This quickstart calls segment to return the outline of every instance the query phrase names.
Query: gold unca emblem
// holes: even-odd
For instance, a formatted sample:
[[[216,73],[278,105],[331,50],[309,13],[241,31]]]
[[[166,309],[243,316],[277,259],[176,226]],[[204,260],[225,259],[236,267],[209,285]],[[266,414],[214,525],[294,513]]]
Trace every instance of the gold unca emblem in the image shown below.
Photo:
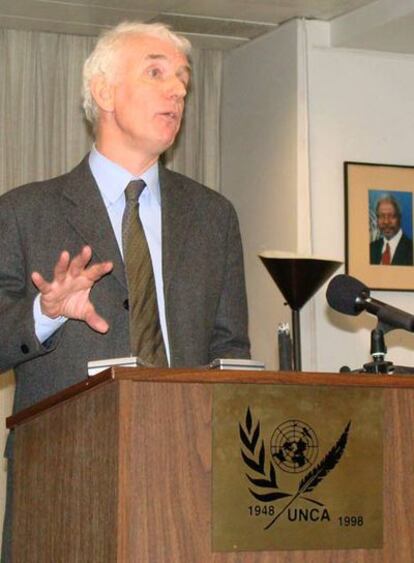
[[[318,440],[315,431],[306,423],[296,419],[289,419],[278,426],[272,434],[270,446],[270,457],[266,451],[264,441],[261,437],[260,421],[254,423],[250,408],[247,408],[244,424],[239,424],[239,429],[241,444],[241,455],[246,467],[246,477],[249,482],[249,492],[257,500],[263,503],[277,503],[276,507],[266,513],[271,517],[264,529],[269,529],[298,500],[323,508],[324,504],[312,497],[313,490],[321,483],[340,461],[346,447],[351,421],[349,421],[337,441],[316,466],[319,450]],[[297,474],[306,472],[294,491],[281,490],[278,483],[275,465],[286,473]]]

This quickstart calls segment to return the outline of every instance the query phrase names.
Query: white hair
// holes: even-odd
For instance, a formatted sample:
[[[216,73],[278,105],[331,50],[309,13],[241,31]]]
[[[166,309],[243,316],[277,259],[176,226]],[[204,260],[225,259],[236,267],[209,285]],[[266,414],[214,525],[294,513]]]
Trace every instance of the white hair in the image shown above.
[[[114,72],[114,63],[120,47],[125,38],[133,36],[148,36],[157,38],[171,42],[175,47],[189,57],[191,49],[191,43],[184,37],[176,34],[170,30],[168,26],[160,23],[155,23],[149,24],[138,22],[131,22],[125,21],[105,32],[99,37],[94,49],[84,63],[83,72],[83,86],[82,90],[83,106],[85,116],[95,129],[98,117],[98,108],[92,95],[90,86],[92,77],[99,75],[107,76],[112,79]]]

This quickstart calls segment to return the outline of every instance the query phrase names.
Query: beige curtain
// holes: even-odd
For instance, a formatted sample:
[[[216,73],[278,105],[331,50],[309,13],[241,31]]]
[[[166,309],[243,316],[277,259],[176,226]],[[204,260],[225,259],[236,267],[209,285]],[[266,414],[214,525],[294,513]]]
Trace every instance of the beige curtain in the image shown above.
[[[0,194],[13,187],[33,180],[47,178],[68,170],[76,164],[88,150],[91,142],[81,109],[80,91],[81,87],[81,69],[84,60],[93,47],[95,39],[88,37],[8,30],[0,30]],[[200,50],[194,49],[192,56],[193,74],[191,91],[188,97],[186,114],[181,134],[175,148],[167,152],[166,161],[168,166],[216,189],[219,185],[219,118],[222,52],[216,51]]]
[[[44,179],[67,171],[77,164],[89,149],[91,141],[82,113],[80,97],[82,64],[93,47],[95,38],[87,37],[0,29],[0,195],[13,187],[30,181]],[[217,189],[219,185],[219,120],[222,53],[195,49],[192,58],[194,73],[191,92],[188,98],[185,122],[176,149],[169,151],[166,160],[168,166]],[[11,373],[0,376],[0,421],[10,414],[13,395],[13,379]],[[0,524],[2,520],[5,491],[5,468],[0,464]],[[4,447],[6,434],[2,422],[0,428],[0,448]]]
[[[193,68],[192,85],[187,99],[186,112],[181,133],[174,147],[166,154],[166,162],[169,167],[213,188],[219,190],[220,182],[220,145],[219,126],[220,112],[222,52],[210,50],[194,50],[192,54],[192,62]]]
[[[14,186],[34,180],[54,176],[71,168],[85,153],[88,149],[90,142],[80,109],[81,67],[83,61],[93,46],[94,38],[44,33],[37,33],[7,30],[0,30],[0,98],[1,102],[0,123],[1,138],[0,147],[1,152],[0,165],[0,191],[4,192]]]

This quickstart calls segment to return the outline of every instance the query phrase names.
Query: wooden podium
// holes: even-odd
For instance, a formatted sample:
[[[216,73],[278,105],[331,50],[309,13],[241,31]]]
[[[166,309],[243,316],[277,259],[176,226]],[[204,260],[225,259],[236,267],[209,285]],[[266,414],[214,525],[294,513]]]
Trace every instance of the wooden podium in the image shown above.
[[[377,376],[268,372],[248,372],[115,368],[98,375],[8,419],[8,426],[15,430],[13,560],[19,563],[114,563],[190,563],[225,562],[262,563],[409,562],[414,560],[414,378],[401,376]],[[213,389],[223,383],[347,387],[377,387],[383,389],[385,405],[384,438],[384,548],[379,549],[296,551],[212,552],[211,541],[211,450]]]

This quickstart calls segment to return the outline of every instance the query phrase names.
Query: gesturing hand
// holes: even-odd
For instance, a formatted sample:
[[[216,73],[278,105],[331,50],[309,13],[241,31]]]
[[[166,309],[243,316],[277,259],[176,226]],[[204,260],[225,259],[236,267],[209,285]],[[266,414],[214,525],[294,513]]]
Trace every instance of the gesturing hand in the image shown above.
[[[103,334],[108,331],[109,325],[102,317],[97,314],[93,305],[89,298],[90,292],[95,283],[112,270],[113,266],[112,262],[104,262],[87,267],[92,255],[92,249],[86,245],[72,260],[67,250],[62,252],[54,268],[54,276],[52,282],[47,282],[39,272],[33,272],[31,277],[34,284],[40,292],[40,305],[43,314],[52,318],[63,316],[72,319],[84,320],[92,329]]]

